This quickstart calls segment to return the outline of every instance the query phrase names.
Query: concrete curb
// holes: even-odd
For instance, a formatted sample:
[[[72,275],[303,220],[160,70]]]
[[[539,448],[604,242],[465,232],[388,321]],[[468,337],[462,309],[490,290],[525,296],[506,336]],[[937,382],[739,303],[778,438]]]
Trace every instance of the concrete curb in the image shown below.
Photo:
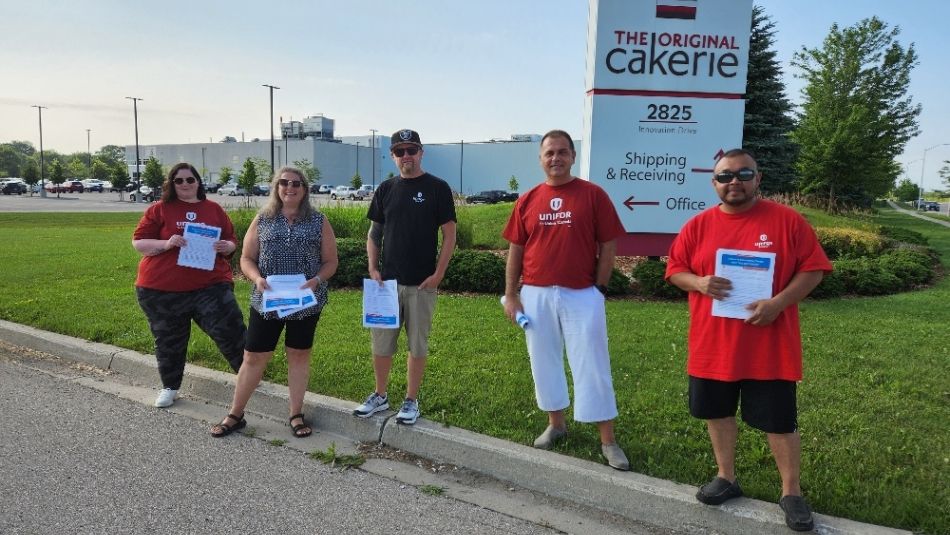
[[[695,500],[695,487],[628,472],[618,472],[604,465],[541,450],[421,419],[413,426],[389,424],[389,416],[378,415],[364,419],[351,416],[354,403],[307,392],[304,411],[324,430],[360,442],[379,442],[419,456],[464,467],[536,491],[661,527],[700,533],[757,534],[789,534],[783,514],[777,504],[742,498],[717,507],[704,506]],[[157,382],[153,356],[0,320],[0,338],[10,343],[53,354],[66,359],[121,373],[147,383]],[[235,375],[187,365],[182,389],[194,396],[226,404],[233,393]],[[815,513],[816,533],[840,535],[910,534],[910,532]],[[285,386],[262,382],[253,398],[254,411],[282,419],[287,412],[288,391]]]

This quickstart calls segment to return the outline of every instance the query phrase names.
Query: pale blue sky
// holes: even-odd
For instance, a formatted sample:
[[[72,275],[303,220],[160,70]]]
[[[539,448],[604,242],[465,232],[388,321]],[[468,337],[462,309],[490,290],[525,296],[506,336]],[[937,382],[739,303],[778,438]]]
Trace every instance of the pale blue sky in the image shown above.
[[[0,0],[0,20],[6,22],[0,36],[0,142],[23,139],[38,144],[37,104],[43,105],[44,146],[64,153],[86,149],[86,129],[91,129],[92,146],[133,143],[132,106],[125,96],[139,97],[140,144],[216,141],[224,136],[269,137],[268,83],[282,88],[275,92],[275,121],[322,113],[336,120],[336,135],[368,135],[372,127],[386,135],[402,127],[419,129],[424,142],[478,141],[563,127],[578,136],[582,125],[588,3],[584,0],[486,0],[474,2],[420,0],[402,3],[383,0],[278,2],[177,0],[130,2],[123,0],[49,1]],[[819,46],[833,22],[845,27],[873,14],[902,29],[901,43],[915,43],[921,62],[913,74],[911,91],[923,108],[921,135],[910,142],[902,158],[909,177],[919,182],[924,148],[950,142],[950,100],[944,87],[949,64],[945,50],[950,3],[936,0],[757,0],[777,24],[777,42],[791,99],[797,100],[801,85],[788,63],[796,49]],[[939,186],[938,167],[950,157],[950,144],[927,152],[925,185],[928,189]]]

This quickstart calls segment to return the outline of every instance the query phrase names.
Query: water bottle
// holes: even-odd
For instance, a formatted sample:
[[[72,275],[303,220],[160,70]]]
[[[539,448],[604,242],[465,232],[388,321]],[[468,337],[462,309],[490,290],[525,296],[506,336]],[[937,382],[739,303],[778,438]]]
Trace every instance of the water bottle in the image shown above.
[[[527,328],[529,324],[529,320],[527,316],[521,310],[516,313],[515,319],[518,325],[523,329]],[[501,296],[500,301],[504,307],[506,300],[505,296]]]

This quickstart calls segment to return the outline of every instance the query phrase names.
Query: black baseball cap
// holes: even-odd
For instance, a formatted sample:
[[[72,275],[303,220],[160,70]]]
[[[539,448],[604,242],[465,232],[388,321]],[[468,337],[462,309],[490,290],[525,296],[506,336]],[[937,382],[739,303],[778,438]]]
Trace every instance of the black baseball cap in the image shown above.
[[[409,144],[415,145],[419,147],[422,147],[420,136],[416,131],[408,129],[402,129],[392,134],[391,139],[391,147],[394,147],[398,145]]]

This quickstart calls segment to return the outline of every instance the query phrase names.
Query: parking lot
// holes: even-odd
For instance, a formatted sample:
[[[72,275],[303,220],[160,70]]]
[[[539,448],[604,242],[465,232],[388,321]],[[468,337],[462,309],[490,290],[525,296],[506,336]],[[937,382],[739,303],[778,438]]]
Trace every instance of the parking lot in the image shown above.
[[[129,202],[127,193],[123,193],[121,201],[118,193],[108,193],[87,192],[83,193],[60,193],[58,199],[56,194],[47,193],[45,200],[39,194],[9,195],[0,195],[0,212],[28,212],[32,211],[51,212],[59,211],[70,212],[143,212],[150,203],[135,203]],[[331,200],[327,194],[310,194],[312,205],[319,207],[327,205],[354,205],[369,206],[367,201]],[[245,206],[245,197],[208,194],[208,198],[227,209],[237,209]],[[258,208],[266,201],[266,197],[258,196],[250,196],[250,204],[251,208]]]

